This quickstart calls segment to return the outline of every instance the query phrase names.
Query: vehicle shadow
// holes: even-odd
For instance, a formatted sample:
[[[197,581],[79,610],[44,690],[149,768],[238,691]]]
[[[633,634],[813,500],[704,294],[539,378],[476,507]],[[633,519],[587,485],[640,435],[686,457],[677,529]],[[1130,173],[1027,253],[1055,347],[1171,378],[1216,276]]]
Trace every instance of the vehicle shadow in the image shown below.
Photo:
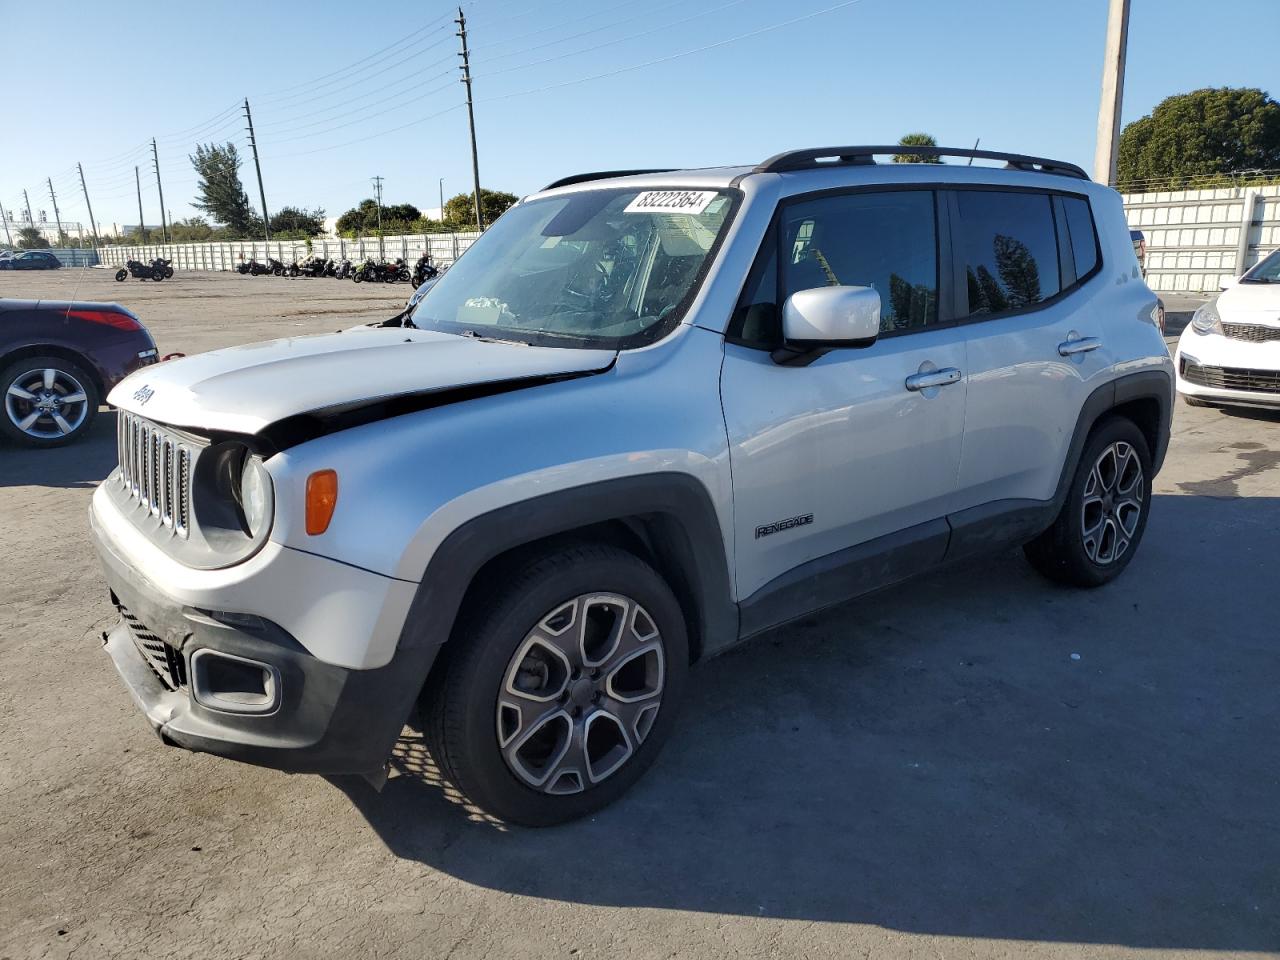
[[[1032,573],[1015,550],[893,589],[766,636],[693,671],[678,733],[653,768],[625,798],[592,818],[554,829],[532,830],[498,824],[470,809],[440,779],[420,738],[406,731],[381,794],[361,782],[334,779],[392,852],[484,888],[560,901],[866,924],[937,935],[1216,950],[1272,950],[1280,943],[1278,683],[1270,568],[1280,521],[1280,500],[1158,496],[1141,553],[1119,582],[1090,592],[1055,587]],[[1261,559],[1233,564],[1230,628],[1217,601],[1185,602],[1205,594],[1195,555]]]
[[[100,412],[84,437],[66,446],[47,449],[34,449],[22,446],[0,436],[0,488],[15,486],[77,487],[94,488],[116,467],[118,456],[116,442],[116,410],[108,409]]]

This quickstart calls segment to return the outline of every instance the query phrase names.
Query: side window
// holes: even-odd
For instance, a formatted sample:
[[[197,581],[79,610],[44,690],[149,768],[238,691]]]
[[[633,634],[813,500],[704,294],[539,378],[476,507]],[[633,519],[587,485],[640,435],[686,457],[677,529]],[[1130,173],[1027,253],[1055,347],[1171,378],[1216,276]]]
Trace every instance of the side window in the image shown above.
[[[781,344],[781,304],[791,292],[829,285],[857,285],[875,289],[881,296],[881,329],[883,334],[918,329],[938,322],[938,269],[935,194],[930,190],[838,194],[786,204],[755,262],[728,330],[728,338],[754,346],[773,347]]]
[[[1075,275],[1077,279],[1085,277],[1095,269],[1099,261],[1097,236],[1088,201],[1082,198],[1065,196],[1062,199],[1075,267]]]
[[[956,253],[965,270],[969,315],[996,314],[1024,308],[1056,295],[1061,289],[1057,242],[1050,195],[1044,193],[961,190],[956,193],[960,222],[955,226]]]
[[[935,194],[931,191],[900,191],[835,195],[804,201],[784,207],[781,220],[782,298],[801,290],[827,285],[865,286],[877,291],[881,299],[881,333],[889,333],[920,328],[938,322],[938,269]]]

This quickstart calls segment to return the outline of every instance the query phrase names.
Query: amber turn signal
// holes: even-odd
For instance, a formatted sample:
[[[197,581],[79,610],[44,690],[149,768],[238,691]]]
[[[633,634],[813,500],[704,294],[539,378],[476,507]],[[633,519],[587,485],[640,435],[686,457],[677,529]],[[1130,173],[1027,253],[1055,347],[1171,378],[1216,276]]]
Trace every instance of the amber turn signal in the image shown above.
[[[308,535],[321,535],[327,530],[335,510],[338,496],[338,481],[336,470],[326,469],[310,473],[306,483],[306,531]]]

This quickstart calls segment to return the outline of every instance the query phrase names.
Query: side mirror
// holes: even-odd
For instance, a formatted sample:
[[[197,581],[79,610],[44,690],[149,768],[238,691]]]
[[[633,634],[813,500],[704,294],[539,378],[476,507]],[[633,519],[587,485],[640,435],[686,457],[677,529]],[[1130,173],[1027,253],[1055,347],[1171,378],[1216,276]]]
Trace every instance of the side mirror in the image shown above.
[[[782,327],[785,344],[791,351],[868,346],[875,341],[880,331],[881,297],[874,289],[861,286],[826,286],[795,292],[783,304]]]

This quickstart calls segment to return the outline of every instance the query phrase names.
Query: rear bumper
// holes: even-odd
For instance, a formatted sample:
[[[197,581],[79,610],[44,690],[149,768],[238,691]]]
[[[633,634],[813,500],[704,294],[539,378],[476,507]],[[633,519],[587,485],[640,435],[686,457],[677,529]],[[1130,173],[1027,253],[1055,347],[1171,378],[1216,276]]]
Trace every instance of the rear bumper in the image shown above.
[[[155,732],[167,744],[263,766],[300,773],[377,775],[382,769],[420,691],[438,648],[424,644],[403,646],[384,667],[360,670],[320,660],[283,628],[260,616],[206,609],[182,603],[152,583],[114,551],[97,524],[93,524],[93,536],[114,602],[123,618],[103,637],[104,645],[127,689]],[[271,701],[245,713],[213,708],[192,695],[201,672],[193,672],[193,659],[202,651],[263,665],[272,675]],[[156,666],[141,652],[140,640],[166,645],[172,672]]]

